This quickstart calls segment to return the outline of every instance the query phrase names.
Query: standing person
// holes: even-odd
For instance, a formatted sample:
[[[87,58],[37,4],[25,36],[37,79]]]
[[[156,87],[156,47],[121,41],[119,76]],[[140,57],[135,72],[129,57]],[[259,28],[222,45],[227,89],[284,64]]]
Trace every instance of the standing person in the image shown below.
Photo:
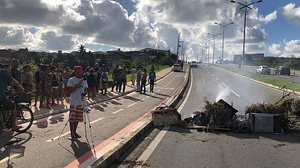
[[[67,84],[68,80],[71,78],[71,74],[70,69],[71,68],[67,67],[66,66],[65,71],[63,74],[64,86],[64,96],[65,98],[70,96],[69,95]]]
[[[131,79],[132,85],[135,85],[136,75],[136,69],[134,65],[131,70]]]
[[[58,96],[59,80],[58,75],[56,71],[56,67],[54,66],[53,66],[49,69],[51,70],[50,74],[51,84],[51,90],[52,102],[52,106],[53,106],[57,105],[58,104]],[[55,100],[57,101],[57,104],[56,105]]]
[[[107,89],[108,75],[108,69],[106,68],[105,67],[102,73],[102,78],[101,76],[102,82],[101,81],[102,85],[102,92],[103,90],[102,94],[106,95],[107,93]]]
[[[13,62],[13,65],[11,71],[12,76],[20,85],[21,83],[21,71],[18,69],[20,64],[19,59],[13,59],[12,64]]]
[[[115,85],[116,87],[116,91],[118,91],[117,76],[118,78],[119,65],[116,65],[116,66],[112,73],[112,78],[113,80],[111,92],[113,92]]]
[[[12,84],[19,90],[24,90],[24,88],[14,79],[9,71],[5,69],[0,69],[0,106],[3,106],[4,109],[10,111],[12,120],[11,121],[11,125],[12,131],[15,131],[19,129],[20,127],[17,126],[16,123],[17,114],[15,104],[8,99],[5,92],[7,91],[7,87]]]
[[[22,85],[26,92],[32,92],[33,82],[33,74],[31,70],[31,67],[28,65],[24,65],[23,68],[23,70],[21,74]]]
[[[84,110],[83,105],[83,97],[88,87],[87,82],[83,77],[83,68],[80,66],[75,66],[74,68],[75,76],[69,79],[67,85],[69,89],[70,93],[70,109],[69,120],[70,124],[71,140],[74,141],[81,137],[76,131],[77,131],[78,124],[79,122],[83,122],[83,114]]]
[[[58,96],[57,94],[58,99],[62,100],[64,96],[64,91],[63,87],[64,83],[63,74],[63,69],[61,64],[59,62],[56,66],[56,71],[58,79],[59,84],[58,89]]]
[[[41,86],[40,82],[41,82],[40,74],[41,68],[41,64],[40,66],[39,64],[38,69],[34,74],[35,91],[35,102],[34,106],[37,106],[37,102],[41,95],[41,89],[40,84]]]
[[[141,85],[140,93],[141,93],[143,92],[145,95],[146,91],[146,86],[147,76],[147,72],[146,68],[144,68],[142,76]],[[144,93],[143,91],[144,89]]]
[[[92,100],[94,100],[96,95],[96,87],[97,81],[94,74],[95,72],[93,68],[91,68],[89,72],[89,75],[87,76],[88,92],[88,99],[92,98]]]
[[[136,79],[136,91],[139,92],[140,92],[141,82],[142,75],[141,68],[137,68]]]
[[[125,93],[125,90],[127,82],[127,70],[125,65],[123,65],[123,67],[121,71],[120,76],[121,85],[119,86],[124,86],[122,88],[122,93]],[[119,92],[121,92],[121,87],[119,88]]]
[[[156,74],[153,67],[152,69],[151,67],[151,70],[149,74],[149,78],[150,88],[150,92],[155,92],[153,91],[154,87],[154,83],[156,79]]]
[[[41,66],[40,77],[40,87],[41,93],[40,104],[40,108],[45,108],[44,103],[45,98],[46,100],[46,108],[50,109],[50,99],[51,93],[50,95],[51,86],[51,82],[49,74],[49,67],[47,65],[43,65]]]
[[[100,88],[100,84],[101,76],[100,78],[101,75],[99,71],[99,67],[97,66],[94,67],[95,72],[94,75],[95,75],[96,83],[96,90],[97,96],[99,93]]]

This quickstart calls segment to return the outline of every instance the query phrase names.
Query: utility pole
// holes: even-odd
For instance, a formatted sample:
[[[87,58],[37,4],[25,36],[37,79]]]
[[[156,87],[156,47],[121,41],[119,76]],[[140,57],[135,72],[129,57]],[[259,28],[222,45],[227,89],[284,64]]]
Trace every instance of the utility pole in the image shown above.
[[[181,47],[179,43],[180,43],[180,33],[178,34],[177,47],[177,58],[178,60],[179,48],[180,47]]]
[[[243,3],[233,0],[229,1],[232,3],[236,3],[242,6],[240,9],[240,10],[244,9],[244,30],[243,35],[244,33],[243,38],[243,51],[242,62],[244,61],[245,57],[245,43],[246,27],[246,21],[247,9],[252,10],[252,8],[250,6],[256,3],[259,3],[263,1],[261,0],[257,0],[256,2],[252,2],[250,1],[249,5],[247,0],[246,2],[245,0],[245,3]],[[239,65],[239,68],[241,68],[241,62]]]
[[[221,64],[223,62],[224,58],[224,38],[225,28],[230,25],[235,23],[232,22],[227,24],[223,24],[216,22],[214,23],[218,25],[222,28],[223,39],[222,42],[222,51]]]
[[[214,64],[215,52],[215,40],[217,36],[221,34],[221,33],[214,34],[210,33],[207,34],[210,35],[211,35],[214,41],[213,46],[213,60],[212,64]]]

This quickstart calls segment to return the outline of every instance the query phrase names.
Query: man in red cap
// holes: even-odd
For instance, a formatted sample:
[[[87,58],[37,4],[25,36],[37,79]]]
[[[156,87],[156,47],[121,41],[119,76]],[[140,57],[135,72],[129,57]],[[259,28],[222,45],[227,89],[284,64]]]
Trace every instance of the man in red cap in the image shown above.
[[[69,117],[70,127],[71,137],[72,141],[76,140],[81,137],[81,136],[77,134],[76,129],[77,131],[78,124],[79,122],[83,122],[83,115],[84,109],[83,105],[82,96],[86,94],[88,86],[86,80],[84,80],[83,75],[83,68],[80,66],[75,66],[74,69],[75,76],[69,79],[67,85],[69,89],[70,93],[70,112]]]

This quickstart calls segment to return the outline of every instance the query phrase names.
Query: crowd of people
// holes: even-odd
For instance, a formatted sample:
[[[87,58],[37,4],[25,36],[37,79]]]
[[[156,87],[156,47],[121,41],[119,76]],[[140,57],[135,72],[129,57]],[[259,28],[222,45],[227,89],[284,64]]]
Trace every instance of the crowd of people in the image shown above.
[[[46,65],[42,64],[38,66],[38,68],[34,73],[30,64],[25,64],[21,66],[18,59],[13,59],[12,65],[6,64],[0,64],[0,104],[8,110],[11,111],[12,117],[12,131],[19,129],[16,123],[16,117],[15,104],[7,98],[6,93],[8,86],[16,90],[20,90],[27,93],[28,92],[34,93],[34,106],[37,106],[37,102],[40,102],[39,107],[49,109],[53,106],[58,105],[60,100],[63,104],[63,99],[70,96],[70,108],[72,109],[70,113],[70,127],[72,140],[75,140],[81,137],[76,133],[78,122],[82,122],[82,104],[76,102],[81,99],[82,93],[87,94],[87,99],[95,99],[96,96],[101,94],[106,95],[109,81],[109,68],[104,66],[100,68],[98,65],[91,67],[89,66],[84,69],[80,66],[75,66],[74,68],[64,67],[60,64],[52,65]],[[122,66],[116,65],[112,71],[112,83],[111,92],[115,91],[120,94],[125,93],[127,82],[127,76],[129,73],[131,85],[135,87],[137,92],[146,94],[146,83],[149,82],[150,86],[150,92],[154,92],[154,85],[156,78],[154,66],[152,66],[150,71],[148,74],[146,68],[140,67],[135,68],[134,66],[129,69],[124,65]]]
[[[39,107],[49,109],[63,101],[63,99],[70,96],[67,85],[69,79],[75,75],[73,68],[67,67],[63,67],[63,65],[59,63],[55,65],[46,65],[44,64],[38,65],[38,68],[34,73],[31,66],[27,64],[20,66],[20,63],[18,59],[13,59],[12,65],[6,64],[1,64],[0,67],[2,69],[8,70],[16,81],[21,84],[25,91],[34,93],[34,106],[37,106],[37,102],[39,101]],[[156,77],[153,65],[150,71],[148,74],[146,68],[142,67],[129,67],[116,65],[112,71],[112,83],[111,92],[124,93],[126,89],[127,81],[127,74],[129,74],[131,85],[135,87],[137,92],[144,93],[146,92],[146,86],[147,80],[150,84],[150,92],[153,92],[154,84]],[[93,100],[99,95],[106,95],[109,81],[109,68],[104,66],[100,67],[96,65],[92,67],[90,66],[84,68],[83,77],[87,82],[88,88],[88,98]]]

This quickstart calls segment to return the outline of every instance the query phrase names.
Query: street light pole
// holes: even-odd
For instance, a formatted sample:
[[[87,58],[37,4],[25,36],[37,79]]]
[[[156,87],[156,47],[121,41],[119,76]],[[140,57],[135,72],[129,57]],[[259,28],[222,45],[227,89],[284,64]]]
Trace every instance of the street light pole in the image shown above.
[[[249,1],[252,2],[248,4],[248,1],[245,1],[245,3],[243,3],[233,0],[229,1],[232,3],[236,3],[242,6],[240,9],[240,10],[245,9],[244,18],[244,31],[243,46],[243,52],[242,61],[244,61],[245,57],[244,59],[245,55],[245,43],[246,27],[246,21],[247,9],[252,10],[252,8],[250,6],[256,3],[258,3],[262,2],[262,0],[258,0],[255,2],[253,2]],[[238,67],[241,68],[241,66]]]
[[[213,60],[212,64],[214,64],[215,50],[215,40],[217,36],[221,34],[222,33],[212,34],[213,33],[208,33],[208,35],[211,35],[214,41],[213,46]]]
[[[222,25],[224,24],[222,24],[217,22],[214,23],[218,25],[222,28],[222,37],[223,35],[222,44],[222,55],[221,62],[223,62],[224,58],[224,38],[225,28],[230,25],[235,23],[232,22],[227,24]]]

